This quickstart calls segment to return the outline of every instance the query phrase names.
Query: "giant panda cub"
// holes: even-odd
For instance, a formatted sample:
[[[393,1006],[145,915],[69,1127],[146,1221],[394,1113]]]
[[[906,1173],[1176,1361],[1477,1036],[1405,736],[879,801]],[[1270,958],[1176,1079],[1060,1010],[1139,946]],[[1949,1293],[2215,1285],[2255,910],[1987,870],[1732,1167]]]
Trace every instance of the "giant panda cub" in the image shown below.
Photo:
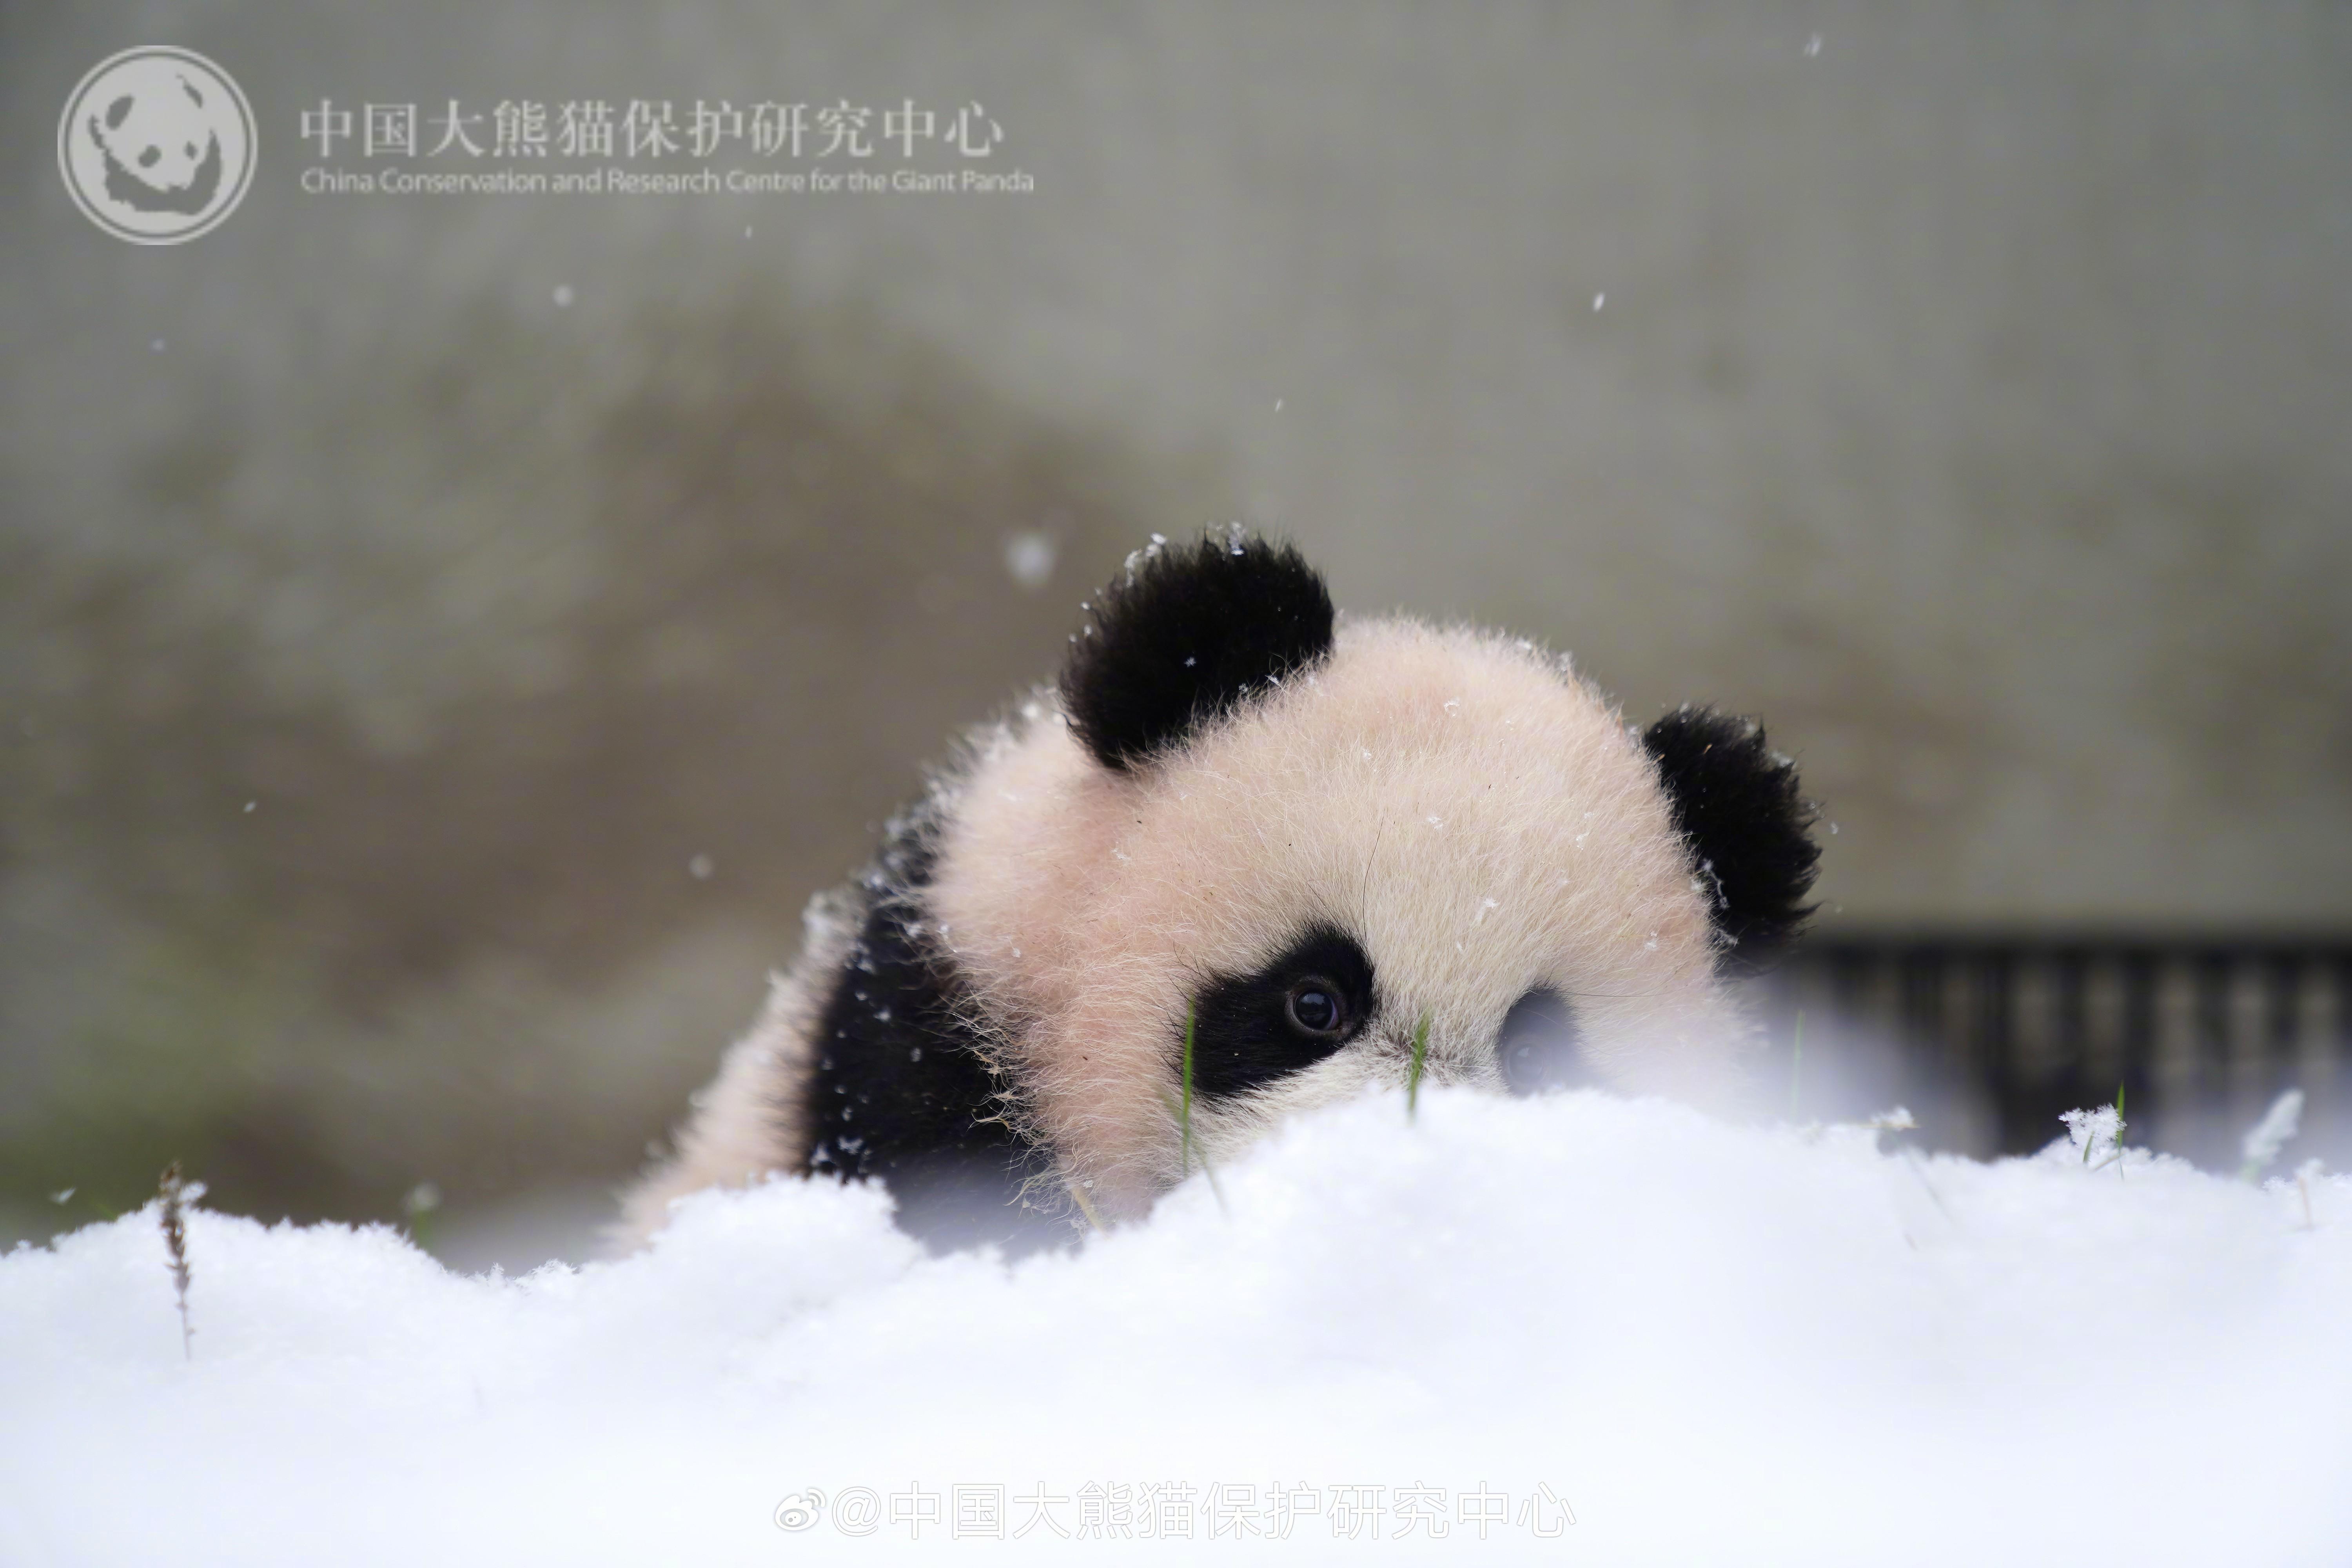
[[[1687,707],[1636,732],[1600,694],[1528,641],[1398,617],[1337,620],[1323,580],[1295,552],[1235,532],[1142,552],[1093,604],[1057,683],[971,737],[853,884],[811,903],[805,949],[698,1103],[675,1155],[627,1197],[622,1233],[642,1240],[679,1194],[782,1172],[887,1183],[903,1226],[937,1247],[992,1240],[1013,1248],[1141,1215],[1194,1163],[1226,1158],[1287,1113],[1409,1079],[1419,1046],[1425,1079],[1521,1093],[1573,1081],[1704,1098],[1731,1077],[1745,1028],[1726,982],[1768,959],[1802,921],[1817,854],[1793,770],[1753,723]],[[1192,1043],[1190,1113],[1182,1098],[1187,1034]]]

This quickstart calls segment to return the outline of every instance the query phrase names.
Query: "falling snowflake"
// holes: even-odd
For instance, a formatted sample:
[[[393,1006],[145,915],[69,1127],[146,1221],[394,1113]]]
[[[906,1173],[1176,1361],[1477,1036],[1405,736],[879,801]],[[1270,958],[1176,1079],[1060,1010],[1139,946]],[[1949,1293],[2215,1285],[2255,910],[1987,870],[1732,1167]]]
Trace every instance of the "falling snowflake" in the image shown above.
[[[1043,587],[1054,573],[1058,552],[1055,540],[1043,532],[1032,531],[1016,534],[1006,542],[1004,555],[1007,571],[1023,588],[1033,590]]]

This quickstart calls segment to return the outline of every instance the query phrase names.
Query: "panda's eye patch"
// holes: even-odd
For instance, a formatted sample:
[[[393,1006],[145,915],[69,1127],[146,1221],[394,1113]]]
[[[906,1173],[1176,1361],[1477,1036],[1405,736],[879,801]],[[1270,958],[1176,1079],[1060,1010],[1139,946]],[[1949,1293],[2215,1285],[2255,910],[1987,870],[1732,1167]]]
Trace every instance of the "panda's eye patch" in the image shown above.
[[[1345,1032],[1347,1014],[1335,984],[1320,976],[1307,976],[1293,984],[1286,997],[1287,1022],[1300,1034],[1315,1037],[1336,1037]]]
[[[1307,930],[1252,973],[1213,976],[1192,1000],[1194,1092],[1210,1097],[1241,1093],[1314,1065],[1360,1037],[1377,1008],[1371,963],[1358,942],[1336,927],[1319,926]],[[1181,1052],[1181,1019],[1177,1019],[1175,1043]]]

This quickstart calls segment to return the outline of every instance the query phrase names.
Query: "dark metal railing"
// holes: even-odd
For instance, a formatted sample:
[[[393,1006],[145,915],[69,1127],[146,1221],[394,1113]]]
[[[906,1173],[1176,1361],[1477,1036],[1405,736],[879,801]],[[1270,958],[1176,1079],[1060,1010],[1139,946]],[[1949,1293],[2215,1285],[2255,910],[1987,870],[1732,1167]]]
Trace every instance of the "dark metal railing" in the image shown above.
[[[2122,1089],[2133,1139],[2212,1165],[2236,1165],[2238,1137],[2284,1089],[2302,1089],[2307,1099],[2303,1134],[2291,1149],[2342,1147],[2352,1131],[2352,939],[1837,933],[1811,939],[1759,984],[1776,1052],[1782,1053],[1801,1115],[1830,1117],[1911,1102],[1931,1143],[1977,1153],[2031,1152],[2059,1135],[2061,1111],[2113,1101]]]

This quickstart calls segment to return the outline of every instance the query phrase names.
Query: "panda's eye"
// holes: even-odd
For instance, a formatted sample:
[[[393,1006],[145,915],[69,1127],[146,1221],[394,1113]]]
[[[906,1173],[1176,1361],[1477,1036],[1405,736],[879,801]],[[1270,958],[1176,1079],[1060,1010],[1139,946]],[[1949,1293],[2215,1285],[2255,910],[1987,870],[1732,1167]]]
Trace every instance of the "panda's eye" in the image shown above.
[[[1318,1039],[1344,1034],[1349,1021],[1337,984],[1320,976],[1306,976],[1293,983],[1285,1000],[1287,1023],[1300,1033]]]
[[[1184,1016],[1171,1017],[1168,1062],[1172,1069],[1180,1066],[1181,1045],[1190,1040],[1193,1091],[1213,1098],[1250,1092],[1309,1068],[1346,1048],[1379,1016],[1380,1002],[1370,959],[1354,939],[1336,926],[1319,924],[1301,931],[1288,945],[1247,973],[1208,974]]]

